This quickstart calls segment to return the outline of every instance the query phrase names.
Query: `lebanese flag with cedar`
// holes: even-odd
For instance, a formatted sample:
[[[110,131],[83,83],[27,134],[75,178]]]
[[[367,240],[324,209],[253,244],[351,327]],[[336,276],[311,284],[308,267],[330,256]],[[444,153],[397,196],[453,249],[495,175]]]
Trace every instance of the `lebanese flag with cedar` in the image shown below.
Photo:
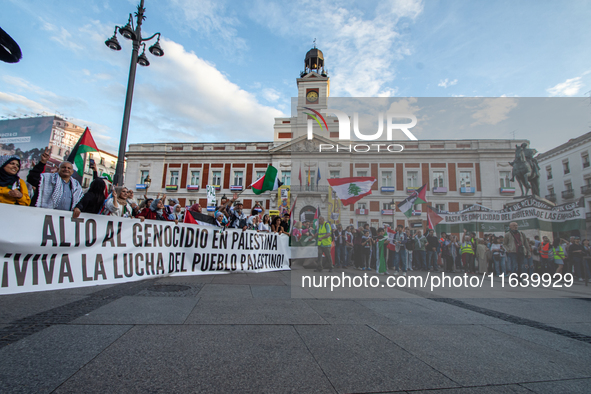
[[[376,180],[374,177],[351,177],[349,178],[337,178],[327,179],[329,184],[335,192],[337,196],[341,201],[341,203],[345,206],[353,204],[364,197],[372,193],[371,189]]]

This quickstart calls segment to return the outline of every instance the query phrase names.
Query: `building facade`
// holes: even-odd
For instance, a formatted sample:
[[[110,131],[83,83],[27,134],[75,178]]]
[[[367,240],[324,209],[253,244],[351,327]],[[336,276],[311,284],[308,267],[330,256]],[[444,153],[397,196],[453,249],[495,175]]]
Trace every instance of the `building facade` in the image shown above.
[[[409,220],[394,206],[423,184],[427,184],[427,199],[430,205],[444,211],[459,211],[476,203],[494,209],[501,209],[516,196],[514,184],[510,182],[511,166],[507,163],[515,158],[515,145],[528,141],[496,139],[393,141],[403,146],[403,152],[350,152],[346,151],[318,152],[321,144],[346,147],[348,141],[338,140],[339,133],[313,124],[313,139],[308,139],[309,108],[319,110],[326,107],[326,101],[330,93],[330,79],[324,69],[323,53],[314,47],[306,56],[304,70],[296,80],[298,91],[296,112],[292,117],[275,119],[273,141],[262,142],[131,144],[127,153],[126,187],[135,187],[140,193],[146,189],[145,179],[149,176],[151,180],[148,190],[150,195],[166,193],[179,199],[180,203],[187,206],[197,202],[206,207],[206,185],[217,185],[217,197],[239,193],[246,209],[251,209],[258,200],[267,209],[278,209],[281,200],[276,193],[267,193],[257,196],[247,187],[262,175],[269,164],[276,167],[284,184],[291,186],[292,201],[297,195],[296,219],[311,218],[319,206],[321,212],[333,213],[335,209],[327,179],[364,176],[376,177],[371,195],[365,197],[354,205],[340,208],[338,219],[341,223],[357,225],[367,223],[377,226],[402,224],[417,228],[426,226],[426,212],[416,211]],[[328,121],[336,123],[336,119],[327,117]]]
[[[589,155],[591,151],[591,131],[571,140],[557,147],[538,155],[537,159],[540,167],[540,193],[545,194],[545,198],[559,205],[576,201],[584,197],[587,214],[585,238],[591,235],[591,163]]]

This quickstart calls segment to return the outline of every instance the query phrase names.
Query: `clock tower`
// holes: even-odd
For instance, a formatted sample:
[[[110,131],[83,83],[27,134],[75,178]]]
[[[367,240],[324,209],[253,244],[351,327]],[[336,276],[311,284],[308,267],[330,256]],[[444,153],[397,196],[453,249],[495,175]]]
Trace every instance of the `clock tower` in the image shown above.
[[[296,79],[298,91],[297,102],[297,112],[292,114],[292,118],[275,118],[275,124],[274,143],[280,144],[307,134],[308,119],[314,120],[313,129],[314,134],[320,135],[329,138],[329,133],[324,126],[321,128],[314,119],[312,110],[317,111],[327,108],[327,99],[329,95],[330,83],[327,70],[325,68],[325,64],[323,52],[315,46],[306,53],[304,64],[304,70],[300,72],[300,77]]]

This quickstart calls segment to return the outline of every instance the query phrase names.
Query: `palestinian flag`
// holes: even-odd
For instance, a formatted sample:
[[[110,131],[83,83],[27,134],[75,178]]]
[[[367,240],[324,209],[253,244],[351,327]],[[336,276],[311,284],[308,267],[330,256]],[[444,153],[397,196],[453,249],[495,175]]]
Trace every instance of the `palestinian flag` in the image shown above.
[[[184,223],[189,223],[198,225],[211,226],[217,226],[216,220],[211,216],[196,212],[186,210],[185,212]]]
[[[434,230],[436,225],[442,221],[443,219],[431,206],[427,206],[427,208],[428,228]]]
[[[318,229],[317,225],[319,217],[321,216],[321,214],[319,206],[318,206],[316,211],[315,214],[313,221],[313,227],[316,229]]]
[[[377,272],[381,274],[387,273],[387,260],[386,262],[387,252],[386,241],[388,241],[388,236],[383,236],[378,239],[376,251],[377,251],[377,255],[378,267]]]
[[[352,204],[371,193],[371,189],[377,178],[369,177],[353,177],[349,178],[338,178],[326,179],[339,198],[344,206]]]
[[[82,180],[84,169],[84,161],[83,154],[90,152],[98,152],[98,149],[88,127],[87,127],[82,135],[72,150],[70,154],[67,159],[67,161],[73,164],[74,172],[73,177],[82,184]]]
[[[397,205],[398,209],[409,219],[412,215],[413,206],[415,205],[422,204],[426,203],[426,184],[416,190],[408,197]]]
[[[251,185],[253,192],[258,195],[266,191],[270,191],[277,190],[283,183],[279,181],[278,175],[278,171],[274,166],[269,166],[267,169],[265,174]]]

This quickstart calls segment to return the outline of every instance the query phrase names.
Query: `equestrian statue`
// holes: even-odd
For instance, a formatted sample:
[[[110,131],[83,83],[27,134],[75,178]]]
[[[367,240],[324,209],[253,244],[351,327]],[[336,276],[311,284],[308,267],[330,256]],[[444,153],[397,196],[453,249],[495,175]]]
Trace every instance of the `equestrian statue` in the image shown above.
[[[512,167],[512,183],[516,178],[521,190],[522,196],[528,196],[531,189],[531,194],[540,197],[540,168],[537,161],[534,157],[537,153],[537,150],[528,148],[528,143],[524,142],[520,146],[516,145],[515,156],[515,160],[509,163]]]

